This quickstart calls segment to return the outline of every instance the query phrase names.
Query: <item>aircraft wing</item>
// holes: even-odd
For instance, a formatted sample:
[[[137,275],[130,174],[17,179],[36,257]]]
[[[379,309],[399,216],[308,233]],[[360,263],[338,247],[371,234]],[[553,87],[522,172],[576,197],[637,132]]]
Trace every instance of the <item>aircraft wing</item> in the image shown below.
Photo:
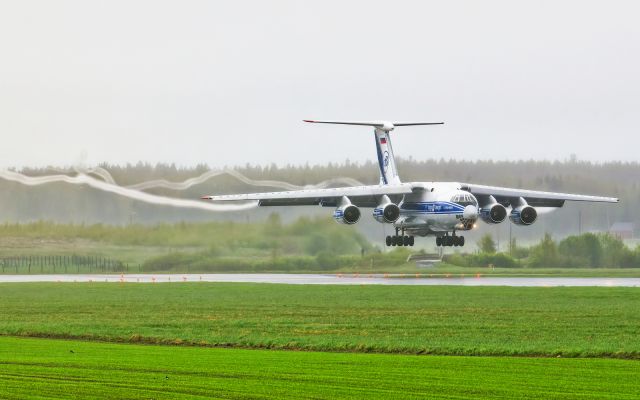
[[[387,195],[393,202],[399,202],[404,194],[409,194],[415,191],[424,190],[422,187],[410,184],[398,184],[396,185],[376,185],[318,189],[307,189],[290,191],[244,194],[209,196],[203,196],[202,199],[216,201],[258,201],[260,206],[285,206],[306,205],[337,206],[343,196],[348,197],[352,204],[361,207],[375,207],[379,204],[380,196]]]
[[[520,197],[524,198],[529,205],[536,207],[562,207],[565,201],[578,201],[595,202],[616,203],[620,202],[618,198],[571,194],[551,192],[527,190],[462,183],[460,188],[475,195],[482,204],[482,200],[492,195],[498,202],[506,206],[512,203],[517,203]]]

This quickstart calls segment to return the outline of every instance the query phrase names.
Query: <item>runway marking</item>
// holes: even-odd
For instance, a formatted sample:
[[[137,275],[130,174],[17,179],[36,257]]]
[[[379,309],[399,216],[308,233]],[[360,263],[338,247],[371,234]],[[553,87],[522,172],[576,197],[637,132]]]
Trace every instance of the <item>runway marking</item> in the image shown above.
[[[426,277],[422,275],[386,274],[355,274],[351,276],[340,274],[335,275],[331,274],[168,274],[162,275],[140,274],[115,274],[109,275],[87,274],[25,275],[0,275],[0,283],[52,282],[65,283],[89,283],[102,281],[116,283],[171,283],[178,284],[190,282],[264,283],[281,284],[296,284],[357,285],[418,285],[433,286],[442,285],[465,286],[497,286],[530,287],[589,286],[612,287],[640,287],[640,278],[601,278],[593,277],[581,278],[559,277],[495,277],[476,275],[467,276],[461,275],[457,277],[447,273],[445,277]]]

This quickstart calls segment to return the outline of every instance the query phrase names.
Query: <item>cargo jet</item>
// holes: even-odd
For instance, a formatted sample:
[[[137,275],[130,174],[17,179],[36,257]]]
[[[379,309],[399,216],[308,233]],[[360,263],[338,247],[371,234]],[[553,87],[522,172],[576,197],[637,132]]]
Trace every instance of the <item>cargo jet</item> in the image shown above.
[[[396,127],[428,125],[441,125],[441,122],[331,121],[318,121],[304,120],[313,123],[370,126],[374,128],[374,135],[381,182],[377,185],[245,194],[205,196],[201,198],[215,202],[238,201],[258,201],[259,206],[302,206],[319,205],[325,207],[336,207],[332,217],[339,223],[350,225],[357,223],[361,216],[360,208],[373,208],[372,216],[378,222],[392,225],[395,229],[395,235],[386,237],[386,246],[414,246],[414,236],[435,236],[437,246],[464,246],[465,238],[458,233],[473,229],[479,219],[489,224],[501,224],[508,216],[513,224],[527,226],[533,224],[538,216],[537,207],[560,208],[567,201],[618,203],[618,198],[558,193],[517,189],[453,182],[416,182],[404,183],[400,181],[389,134]]]

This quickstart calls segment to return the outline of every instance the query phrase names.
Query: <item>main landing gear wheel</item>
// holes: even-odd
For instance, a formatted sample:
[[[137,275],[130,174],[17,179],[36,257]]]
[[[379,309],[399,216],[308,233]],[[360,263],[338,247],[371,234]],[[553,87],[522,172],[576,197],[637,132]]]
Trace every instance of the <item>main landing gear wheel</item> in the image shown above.
[[[446,236],[436,237],[436,244],[438,247],[442,246],[447,247],[456,246],[456,247],[460,246],[464,246],[465,242],[465,240],[463,236],[459,236],[453,235],[454,236],[444,235]]]
[[[415,240],[414,236],[407,236],[395,235],[393,236],[387,236],[385,241],[387,246],[414,246],[415,242]]]

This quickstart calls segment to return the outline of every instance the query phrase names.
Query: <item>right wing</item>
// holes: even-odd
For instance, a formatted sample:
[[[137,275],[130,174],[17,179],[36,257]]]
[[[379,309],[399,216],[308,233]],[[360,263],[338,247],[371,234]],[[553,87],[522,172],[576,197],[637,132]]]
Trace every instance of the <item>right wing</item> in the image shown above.
[[[214,201],[258,201],[260,206],[287,206],[306,205],[337,206],[340,201],[344,196],[348,197],[351,203],[359,207],[375,207],[379,204],[381,196],[386,195],[394,202],[399,202],[403,195],[412,193],[418,191],[424,190],[422,187],[410,184],[399,184],[395,185],[375,185],[348,187],[320,189],[307,189],[291,191],[273,192],[260,193],[210,196],[203,196],[202,199]]]
[[[565,201],[578,201],[595,202],[616,203],[620,200],[617,198],[597,196],[571,194],[552,192],[529,190],[490,186],[462,183],[460,188],[475,195],[481,203],[492,195],[497,201],[505,206],[516,203],[522,198],[530,205],[536,207],[562,207]]]

